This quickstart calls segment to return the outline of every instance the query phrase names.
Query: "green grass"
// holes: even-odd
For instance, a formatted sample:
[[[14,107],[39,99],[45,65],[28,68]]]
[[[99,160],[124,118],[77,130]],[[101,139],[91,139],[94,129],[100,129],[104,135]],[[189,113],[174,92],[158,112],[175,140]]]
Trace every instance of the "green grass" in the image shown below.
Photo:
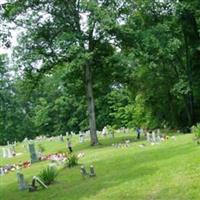
[[[124,199],[131,200],[152,200],[156,199],[175,200],[189,200],[200,199],[200,195],[199,191],[200,185],[200,147],[193,140],[193,135],[181,135],[176,137],[176,141],[171,139],[158,145],[148,145],[143,148],[138,146],[142,142],[138,142],[130,135],[125,137],[132,140],[130,147],[117,149],[110,145],[114,142],[110,139],[101,139],[102,146],[94,147],[90,147],[88,142],[83,144],[78,144],[78,138],[73,139],[74,148],[75,152],[85,152],[85,157],[79,160],[80,164],[85,164],[89,169],[90,163],[94,165],[97,176],[94,178],[89,178],[83,179],[80,173],[80,167],[61,169],[55,183],[46,190],[42,190],[32,193],[25,191],[19,192],[16,177],[16,172],[12,172],[0,178],[0,200],[42,200],[46,199],[51,200],[64,200],[68,199],[73,200],[120,200]],[[30,183],[32,176],[37,174],[46,166],[48,162],[40,162],[31,166],[31,168],[23,170],[26,180]],[[54,152],[61,150],[65,150],[65,143],[57,142],[45,142],[44,145],[46,150],[45,153]],[[21,156],[9,159],[1,159],[0,164],[16,162],[20,160],[26,160],[29,156],[20,144],[17,149],[24,154]],[[117,142],[124,140],[125,135],[119,134],[115,140]]]

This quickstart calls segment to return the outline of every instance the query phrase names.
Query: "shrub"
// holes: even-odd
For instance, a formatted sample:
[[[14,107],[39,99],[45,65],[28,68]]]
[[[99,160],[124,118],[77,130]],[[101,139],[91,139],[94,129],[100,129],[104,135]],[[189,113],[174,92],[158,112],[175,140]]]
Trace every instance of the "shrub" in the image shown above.
[[[49,185],[54,182],[54,181],[58,174],[57,169],[54,167],[48,167],[44,169],[40,172],[39,176],[43,182],[47,185]]]
[[[198,125],[192,127],[192,132],[193,132],[195,136],[195,140],[196,139],[198,144],[200,144],[200,123],[196,124]]]
[[[78,165],[78,157],[74,154],[70,154],[67,159],[66,162],[67,167],[73,167]]]

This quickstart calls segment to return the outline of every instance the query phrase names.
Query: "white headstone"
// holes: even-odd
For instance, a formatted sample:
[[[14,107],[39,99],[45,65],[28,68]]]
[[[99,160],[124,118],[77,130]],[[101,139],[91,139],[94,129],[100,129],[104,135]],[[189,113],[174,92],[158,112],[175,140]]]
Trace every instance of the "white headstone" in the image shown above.
[[[3,168],[0,168],[0,176],[3,176],[4,175],[4,171]]]
[[[107,134],[107,128],[105,126],[102,131],[102,135],[105,137]]]
[[[157,142],[159,143],[161,140],[160,136],[161,135],[157,134],[156,141]]]
[[[8,158],[14,157],[13,156],[12,152],[10,148],[10,147],[7,148]]]
[[[156,136],[154,130],[152,133],[152,142],[155,143],[156,141]]]
[[[146,137],[147,137],[147,141],[150,142],[151,142],[150,134],[151,133],[147,132]]]
[[[3,158],[7,158],[7,150],[4,148],[2,148]]]

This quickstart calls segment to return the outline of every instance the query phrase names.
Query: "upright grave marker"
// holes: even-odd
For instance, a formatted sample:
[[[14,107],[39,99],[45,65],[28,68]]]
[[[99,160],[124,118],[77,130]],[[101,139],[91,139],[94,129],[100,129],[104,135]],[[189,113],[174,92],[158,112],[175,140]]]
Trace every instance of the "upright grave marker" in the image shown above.
[[[13,157],[13,155],[10,147],[8,147],[7,150],[7,157],[9,158]]]
[[[31,163],[34,163],[38,161],[38,158],[36,152],[34,143],[30,143],[32,144],[29,144],[29,150],[31,161]]]
[[[64,142],[64,140],[63,135],[60,135],[59,138],[60,141],[63,142]]]
[[[17,172],[17,177],[20,191],[21,190],[25,190],[27,187],[26,182],[25,184],[24,176],[21,172]]]
[[[4,148],[2,148],[3,158],[7,158],[8,157],[7,154],[7,150]]]

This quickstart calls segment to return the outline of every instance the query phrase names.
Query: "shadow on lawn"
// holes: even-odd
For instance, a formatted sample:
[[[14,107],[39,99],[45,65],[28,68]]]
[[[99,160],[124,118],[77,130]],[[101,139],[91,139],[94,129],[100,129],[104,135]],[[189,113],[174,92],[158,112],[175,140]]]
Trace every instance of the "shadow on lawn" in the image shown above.
[[[89,142],[90,141],[85,142],[84,144],[80,144],[76,145],[74,149],[77,151],[83,150],[86,149],[98,149],[107,147],[111,147],[112,144],[120,143],[124,143],[126,140],[130,140],[130,143],[138,142],[142,142],[146,141],[145,137],[141,137],[141,139],[139,140],[137,140],[135,135],[134,134],[132,135],[126,135],[118,137],[113,138],[115,139],[110,138],[106,137],[108,138],[100,138],[99,141],[100,144],[96,146],[94,146],[92,147]]]

